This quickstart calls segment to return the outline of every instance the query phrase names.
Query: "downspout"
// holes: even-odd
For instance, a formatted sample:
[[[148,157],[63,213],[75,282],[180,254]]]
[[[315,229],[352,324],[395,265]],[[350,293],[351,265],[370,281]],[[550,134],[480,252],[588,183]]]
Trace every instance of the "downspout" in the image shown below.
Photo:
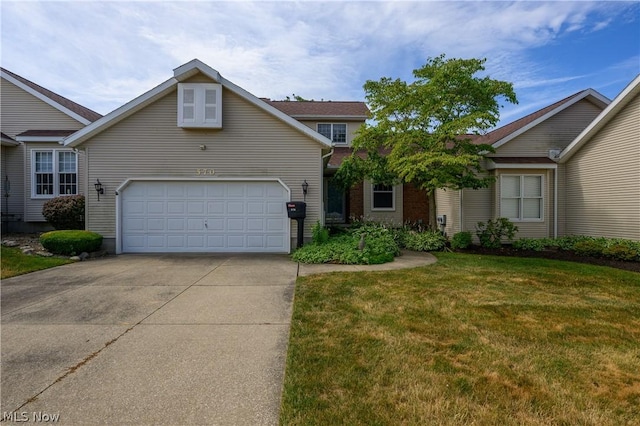
[[[321,157],[321,174],[320,178],[321,188],[320,194],[321,193],[321,212],[322,218],[321,223],[324,227],[325,223],[325,219],[324,198],[324,159],[330,157],[334,152],[334,147],[332,142],[330,151],[326,154]]]
[[[553,231],[554,235],[554,239],[558,237],[558,218],[557,214],[558,210],[558,175],[557,164],[554,170],[554,229]]]

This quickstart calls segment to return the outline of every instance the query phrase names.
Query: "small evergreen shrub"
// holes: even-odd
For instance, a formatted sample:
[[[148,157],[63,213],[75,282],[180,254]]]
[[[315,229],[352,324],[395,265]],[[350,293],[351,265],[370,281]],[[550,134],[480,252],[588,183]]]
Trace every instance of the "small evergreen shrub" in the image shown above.
[[[59,196],[45,202],[42,209],[42,213],[46,220],[57,230],[67,230],[84,229],[85,207],[85,197],[82,195],[73,195],[69,196]]]
[[[426,231],[424,232],[409,232],[404,235],[404,247],[410,250],[427,252],[428,251],[440,251],[446,246],[446,238],[439,231]]]
[[[640,260],[640,243],[635,243],[628,241],[621,241],[617,242],[614,242],[610,245],[606,247],[602,250],[602,254],[606,257],[616,260],[627,261],[636,261]]]
[[[102,244],[103,237],[95,232],[79,230],[63,230],[61,231],[53,231],[41,234],[40,241],[43,247],[52,253],[56,254],[73,256],[85,252],[91,252],[98,251]]]
[[[457,233],[453,235],[451,242],[451,248],[455,250],[460,249],[465,249],[469,247],[472,243],[472,236],[471,232],[467,231],[463,231]]]
[[[550,247],[554,246],[553,240],[548,238],[542,238],[538,239],[532,238],[522,238],[513,242],[513,248],[520,250],[542,251]]]
[[[605,248],[604,240],[600,239],[585,239],[574,244],[573,251],[577,254],[585,256],[600,257],[603,255],[603,251]]]
[[[476,228],[476,234],[480,241],[481,247],[492,248],[500,248],[502,245],[502,239],[505,238],[511,241],[514,237],[518,230],[517,226],[516,226],[506,218],[499,218],[494,220],[490,220],[486,222],[478,222]]]

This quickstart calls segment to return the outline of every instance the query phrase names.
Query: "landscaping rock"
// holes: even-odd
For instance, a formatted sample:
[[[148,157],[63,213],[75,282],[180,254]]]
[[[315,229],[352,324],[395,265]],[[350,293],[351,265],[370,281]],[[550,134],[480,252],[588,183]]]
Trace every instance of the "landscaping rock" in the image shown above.
[[[71,256],[69,259],[73,261],[81,261],[82,259],[78,256]]]
[[[22,253],[28,255],[32,255],[34,252],[33,248],[29,247],[21,247]]]
[[[10,247],[15,247],[19,246],[19,243],[17,241],[13,240],[3,240],[2,243],[3,246]]]
[[[98,251],[89,253],[89,259],[96,258],[107,256],[107,251],[103,250]]]
[[[80,252],[79,258],[82,260],[84,260],[88,258],[89,256],[90,255],[86,252],[82,252],[81,254]]]
[[[53,254],[47,251],[36,251],[35,254],[42,257],[52,257],[53,255]]]

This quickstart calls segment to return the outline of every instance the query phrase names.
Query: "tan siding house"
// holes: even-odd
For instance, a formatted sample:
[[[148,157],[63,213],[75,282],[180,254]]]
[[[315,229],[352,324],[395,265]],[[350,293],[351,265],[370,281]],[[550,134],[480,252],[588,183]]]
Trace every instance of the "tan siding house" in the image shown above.
[[[286,204],[290,201],[306,201],[305,238],[310,238],[310,228],[318,221],[322,221],[322,201],[323,155],[328,153],[331,145],[329,140],[223,78],[216,71],[195,59],[175,70],[174,77],[67,139],[64,145],[84,151],[87,159],[87,184],[90,188],[98,179],[105,190],[99,200],[96,191],[89,191],[87,202],[87,228],[103,234],[107,248],[118,252],[170,252],[174,251],[221,252],[235,251],[254,252],[288,252],[296,243],[297,223],[287,217]],[[179,124],[180,109],[184,108],[184,117],[199,107],[198,90],[221,90],[220,104],[215,103],[213,95],[201,98],[211,102],[211,114],[219,114],[215,126],[191,127]],[[302,184],[306,180],[309,193],[303,195]],[[195,98],[188,93],[180,94],[181,90],[195,90]]]
[[[565,191],[569,190],[569,179],[565,180],[564,166],[557,163],[557,157],[598,115],[610,102],[597,92],[590,89],[573,95],[476,139],[480,143],[491,144],[496,151],[487,157],[486,170],[494,176],[495,182],[491,187],[477,190],[454,191],[446,197],[441,193],[437,200],[437,215],[447,215],[447,232],[471,231],[475,235],[476,223],[507,216],[519,229],[517,238],[525,237],[536,238],[558,236],[565,232],[565,215],[570,215],[565,200]]]
[[[3,232],[29,232],[50,229],[41,213],[43,202],[58,195],[83,194],[82,188],[78,186],[60,186],[60,180],[63,170],[59,170],[59,161],[64,155],[69,168],[69,161],[75,162],[75,169],[71,171],[77,183],[84,172],[81,156],[74,153],[72,149],[62,147],[59,142],[65,137],[98,119],[100,115],[5,69],[1,69],[0,89],[2,144],[2,197],[0,210],[3,216]],[[44,153],[47,165],[52,168],[50,185],[41,185],[37,191],[32,166],[35,160],[36,151],[39,158]],[[66,189],[63,194],[60,189]]]
[[[591,125],[584,130],[560,156],[559,161],[565,168],[566,180],[566,222],[564,232],[568,234],[598,236],[631,239],[640,241],[640,75],[609,105]]]

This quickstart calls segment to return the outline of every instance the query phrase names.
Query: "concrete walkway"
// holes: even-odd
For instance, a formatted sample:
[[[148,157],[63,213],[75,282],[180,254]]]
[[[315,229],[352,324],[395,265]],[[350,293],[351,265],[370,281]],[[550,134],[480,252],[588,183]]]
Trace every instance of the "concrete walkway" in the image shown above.
[[[41,424],[43,419],[65,425],[122,424],[147,425],[276,425],[278,420],[296,276],[335,271],[384,270],[421,266],[436,261],[432,255],[407,253],[390,264],[369,266],[324,265],[298,265],[285,255],[125,255],[73,264],[3,280],[1,290],[2,315],[1,356],[2,414],[6,423]]]

